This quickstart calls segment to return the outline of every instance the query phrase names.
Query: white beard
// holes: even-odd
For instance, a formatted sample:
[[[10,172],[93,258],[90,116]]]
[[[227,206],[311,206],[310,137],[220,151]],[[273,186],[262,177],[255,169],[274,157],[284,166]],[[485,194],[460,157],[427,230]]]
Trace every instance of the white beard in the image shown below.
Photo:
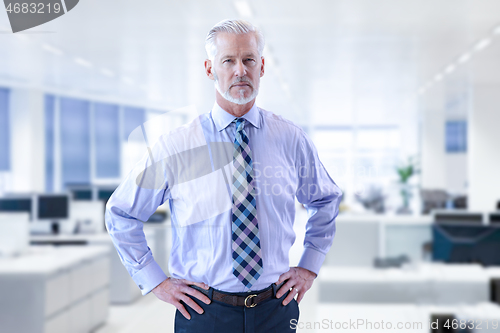
[[[230,93],[230,88],[229,88],[224,92],[221,90],[217,76],[215,70],[213,70],[214,79],[214,83],[217,90],[223,98],[230,102],[240,105],[243,105],[248,103],[254,99],[258,94],[260,79],[257,83],[257,87],[253,87],[253,92],[249,96],[245,98],[244,96],[245,92],[245,89],[240,89],[239,92],[240,96],[238,98],[234,98]],[[250,85],[251,83],[245,80],[243,80],[239,81],[233,82],[233,84],[237,82],[248,82]]]

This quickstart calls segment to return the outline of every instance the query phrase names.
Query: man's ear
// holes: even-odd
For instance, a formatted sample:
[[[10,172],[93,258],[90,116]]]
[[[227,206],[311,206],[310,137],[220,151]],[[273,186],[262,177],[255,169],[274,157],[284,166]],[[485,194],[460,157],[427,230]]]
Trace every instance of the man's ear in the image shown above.
[[[206,59],[204,64],[205,66],[205,71],[207,76],[212,80],[214,80],[214,78],[212,70],[212,64],[211,60],[207,59]]]
[[[263,56],[261,58],[261,66],[260,77],[263,77],[265,71],[264,70],[265,64],[265,60]]]

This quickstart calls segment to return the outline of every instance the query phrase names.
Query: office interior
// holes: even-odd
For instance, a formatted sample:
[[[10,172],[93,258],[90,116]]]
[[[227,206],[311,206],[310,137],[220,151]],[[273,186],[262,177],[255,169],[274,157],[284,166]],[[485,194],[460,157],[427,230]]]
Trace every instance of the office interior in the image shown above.
[[[153,294],[142,296],[120,261],[103,224],[106,200],[158,136],[187,123],[199,114],[209,112],[214,102],[214,85],[204,74],[204,39],[211,26],[225,18],[245,18],[260,28],[266,37],[265,70],[257,100],[258,106],[287,118],[304,129],[316,145],[321,162],[344,193],[336,223],[336,236],[319,275],[302,302],[299,322],[294,324],[299,332],[365,332],[376,331],[421,332],[497,332],[500,324],[500,148],[500,110],[500,2],[493,0],[343,0],[283,1],[242,0],[137,2],[110,0],[103,2],[85,0],[59,18],[38,27],[12,34],[6,11],[0,11],[0,332],[78,333],[173,332],[174,307],[157,300]],[[168,205],[163,205],[144,224],[144,232],[156,260],[167,273],[171,227]],[[290,252],[290,266],[299,264],[308,212],[297,202],[295,223],[296,241]]]

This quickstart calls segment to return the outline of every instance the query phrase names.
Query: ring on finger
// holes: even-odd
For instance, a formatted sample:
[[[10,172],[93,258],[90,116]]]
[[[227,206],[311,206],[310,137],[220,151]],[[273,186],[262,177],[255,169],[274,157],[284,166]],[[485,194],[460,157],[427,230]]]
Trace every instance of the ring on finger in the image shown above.
[[[298,293],[300,291],[296,288],[293,289]]]

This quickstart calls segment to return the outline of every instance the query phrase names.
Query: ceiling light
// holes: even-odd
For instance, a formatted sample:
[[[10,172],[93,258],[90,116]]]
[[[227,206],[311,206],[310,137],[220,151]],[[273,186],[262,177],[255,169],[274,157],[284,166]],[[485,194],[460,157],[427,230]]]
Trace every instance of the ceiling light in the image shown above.
[[[251,8],[248,2],[244,0],[237,0],[235,1],[234,2],[234,6],[235,6],[238,13],[241,17],[250,18],[253,16]]]
[[[56,55],[60,56],[64,54],[61,50],[55,47],[45,43],[42,46],[42,48],[46,51],[55,55]]]
[[[461,56],[460,57],[458,60],[459,63],[463,63],[467,62],[470,58],[471,57],[470,53],[466,52],[468,53],[465,53]]]
[[[75,63],[76,63],[81,66],[89,68],[93,67],[93,64],[86,60],[78,57],[76,58],[74,58]]]
[[[475,45],[474,48],[477,51],[479,51],[485,48],[491,44],[491,39],[489,38],[484,38]]]
[[[456,68],[457,67],[453,64],[448,65],[445,69],[445,72],[448,74],[452,73]]]
[[[496,27],[493,31],[494,34],[500,34],[500,25]]]
[[[443,79],[443,75],[440,73],[436,75],[435,74],[434,80],[437,82],[442,80]]]
[[[113,72],[110,70],[106,68],[102,68],[100,71],[102,74],[108,77],[113,77],[115,76],[114,72]]]

